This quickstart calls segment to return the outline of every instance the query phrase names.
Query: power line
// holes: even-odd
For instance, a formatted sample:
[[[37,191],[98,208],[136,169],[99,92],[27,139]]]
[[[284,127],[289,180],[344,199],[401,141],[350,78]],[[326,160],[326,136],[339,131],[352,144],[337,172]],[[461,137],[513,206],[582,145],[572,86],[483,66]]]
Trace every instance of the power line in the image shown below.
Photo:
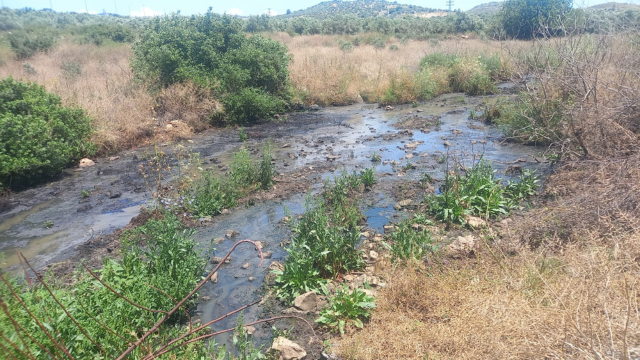
[[[452,10],[452,7],[454,3],[454,1],[452,0],[446,0],[446,4],[448,7],[449,12],[453,11]]]

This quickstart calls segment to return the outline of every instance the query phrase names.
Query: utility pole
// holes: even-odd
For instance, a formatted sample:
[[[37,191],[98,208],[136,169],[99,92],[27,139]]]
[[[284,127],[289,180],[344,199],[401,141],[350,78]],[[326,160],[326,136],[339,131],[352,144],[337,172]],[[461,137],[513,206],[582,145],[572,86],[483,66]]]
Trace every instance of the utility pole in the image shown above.
[[[52,1],[53,0],[49,0],[50,4],[50,8],[53,12]],[[4,4],[4,1],[3,2]]]
[[[117,6],[116,1],[117,0],[114,0],[115,15],[116,14],[118,14]]]
[[[450,12],[452,11],[452,7],[454,3],[454,1],[452,0],[446,0],[446,4],[448,7],[448,11]]]
[[[268,8],[268,16],[271,16],[271,8]]]
[[[85,6],[85,10],[88,15],[88,9],[87,2],[88,1],[84,0]]]

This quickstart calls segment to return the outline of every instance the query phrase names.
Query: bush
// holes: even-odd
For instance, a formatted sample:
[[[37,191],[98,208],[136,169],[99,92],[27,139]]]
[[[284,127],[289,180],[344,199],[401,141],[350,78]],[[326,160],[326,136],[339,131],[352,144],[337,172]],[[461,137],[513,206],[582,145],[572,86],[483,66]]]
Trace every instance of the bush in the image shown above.
[[[503,28],[507,36],[522,39],[530,39],[547,33],[547,28],[553,28],[560,22],[562,17],[572,10],[573,4],[573,0],[549,0],[545,1],[531,0],[508,0],[504,2],[500,15],[502,22]]]
[[[436,53],[432,53],[427,55],[422,59],[420,64],[421,68],[434,67],[445,67],[450,68],[457,60],[457,55],[451,54],[446,54],[438,52]]]
[[[432,225],[432,223],[420,216],[416,216],[415,218],[406,220],[399,224],[394,232],[390,236],[391,244],[383,243],[383,245],[391,251],[394,261],[401,260],[401,261],[412,260],[422,260],[423,256],[429,251],[433,251],[433,247],[434,242],[431,237],[431,233],[424,226],[419,229],[414,229],[414,224],[427,225]]]
[[[18,184],[29,184],[39,180],[43,177],[49,177],[57,174],[72,161],[91,154],[95,151],[93,145],[87,139],[91,132],[90,119],[86,117],[82,109],[63,107],[58,96],[46,92],[44,88],[34,83],[26,83],[7,78],[0,81],[0,145],[0,188]]]
[[[375,299],[371,296],[367,295],[362,289],[355,289],[351,292],[345,284],[342,288],[338,288],[335,296],[329,299],[329,308],[323,310],[320,314],[320,317],[315,321],[321,324],[339,330],[342,335],[344,335],[346,326],[352,325],[358,328],[363,328],[363,321],[368,320],[370,316],[370,309],[375,308]]]
[[[120,24],[103,24],[97,25],[91,25],[81,28],[81,32],[83,35],[80,42],[83,43],[91,43],[99,46],[111,43],[132,43],[135,39],[134,33],[131,26]]]
[[[460,91],[472,96],[490,94],[496,91],[495,85],[488,72],[478,59],[468,58],[456,60],[450,68],[450,79],[451,85],[454,91]]]
[[[229,121],[235,123],[247,123],[284,111],[291,96],[291,90],[288,67],[290,60],[287,48],[278,42],[258,35],[247,37],[242,28],[242,21],[231,16],[214,14],[210,9],[206,14],[188,17],[173,15],[153,19],[142,32],[139,40],[133,47],[134,56],[131,67],[138,78],[159,87],[165,87],[171,84],[188,80],[205,87],[211,88],[218,97],[222,99]]]
[[[9,43],[11,48],[14,52],[19,60],[30,58],[38,52],[45,52],[53,48],[55,44],[55,38],[50,29],[45,29],[47,30],[38,31],[34,33],[30,33],[25,31],[16,31],[11,33],[8,37]]]

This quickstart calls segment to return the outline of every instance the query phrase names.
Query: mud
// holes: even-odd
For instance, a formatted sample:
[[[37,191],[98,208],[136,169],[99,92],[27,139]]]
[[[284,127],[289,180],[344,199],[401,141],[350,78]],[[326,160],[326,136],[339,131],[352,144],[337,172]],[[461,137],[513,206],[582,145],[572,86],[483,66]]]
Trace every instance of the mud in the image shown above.
[[[497,130],[470,119],[468,113],[486,99],[453,94],[438,98],[417,107],[402,106],[390,111],[371,105],[362,104],[289,115],[286,121],[261,123],[246,130],[250,140],[242,144],[235,129],[213,129],[181,143],[164,143],[121,153],[118,159],[97,159],[97,166],[83,170],[69,169],[60,180],[12,195],[13,209],[0,214],[0,248],[8,257],[3,269],[16,273],[20,272],[14,252],[21,251],[39,268],[52,263],[49,268],[59,274],[71,271],[80,259],[87,259],[92,266],[99,266],[104,258],[118,252],[120,230],[130,223],[132,227],[145,219],[142,215],[132,222],[142,208],[153,205],[154,192],[171,190],[182,163],[191,159],[190,154],[198,154],[203,167],[223,173],[235,152],[244,145],[252,154],[258,153],[267,138],[273,141],[276,170],[278,174],[274,189],[255,193],[242,200],[237,208],[206,223],[186,219],[185,224],[197,228],[196,239],[203,251],[213,242],[217,250],[207,256],[224,256],[237,240],[248,239],[264,242],[263,251],[271,253],[261,266],[257,251],[250,245],[243,245],[232,255],[233,261],[221,267],[217,283],[208,283],[200,292],[198,306],[193,312],[195,318],[207,322],[262,297],[269,286],[264,285],[271,262],[284,262],[287,254],[283,246],[291,238],[291,231],[281,220],[290,213],[294,216],[303,212],[307,194],[319,191],[324,181],[342,173],[373,167],[379,182],[365,194],[362,204],[368,229],[381,234],[384,225],[399,220],[410,212],[420,210],[417,206],[399,207],[398,202],[409,199],[417,205],[424,196],[436,191],[449,162],[454,162],[470,167],[482,157],[492,162],[500,175],[506,178],[517,175],[508,171],[514,164],[538,170],[542,175],[550,173],[550,165],[536,161],[539,149],[505,143]],[[281,313],[280,304],[249,307],[244,313],[245,323]],[[293,335],[306,348],[310,332],[296,323]],[[258,328],[254,338],[266,345],[272,334],[270,325]],[[211,326],[213,331],[234,327],[238,316],[231,316]],[[320,345],[309,345],[310,359],[319,358]],[[216,343],[230,344],[230,333],[215,338]],[[225,236],[227,230],[236,230],[239,234],[231,239]],[[159,190],[154,177],[160,174],[162,184]],[[163,170],[155,174],[152,168],[162,164]],[[90,191],[90,197],[81,197],[82,190]],[[278,329],[290,327],[287,319]],[[379,162],[372,161],[374,154],[382,157]]]

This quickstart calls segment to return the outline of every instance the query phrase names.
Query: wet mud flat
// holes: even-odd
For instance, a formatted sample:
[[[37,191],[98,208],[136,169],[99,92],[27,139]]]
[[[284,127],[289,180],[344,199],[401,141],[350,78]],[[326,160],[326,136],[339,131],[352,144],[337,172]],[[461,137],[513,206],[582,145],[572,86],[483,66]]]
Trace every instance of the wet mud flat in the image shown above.
[[[293,234],[283,218],[289,214],[293,217],[304,212],[307,195],[321,191],[323,182],[341,174],[373,167],[378,181],[364,196],[361,204],[367,220],[365,229],[372,233],[383,233],[383,226],[407,216],[408,209],[397,204],[405,199],[418,204],[426,194],[437,191],[438,184],[453,161],[468,167],[483,158],[491,162],[499,175],[509,178],[517,174],[517,166],[534,169],[544,176],[551,171],[550,165],[540,160],[539,149],[508,143],[503,140],[497,130],[469,118],[470,109],[476,109],[484,99],[467,97],[461,102],[462,94],[451,94],[415,107],[400,106],[390,110],[367,104],[323,109],[317,112],[292,114],[283,122],[265,122],[246,129],[249,139],[246,143],[239,143],[237,129],[211,130],[181,144],[162,144],[121,153],[117,159],[99,159],[96,166],[79,171],[69,170],[61,180],[16,194],[12,200],[15,205],[11,211],[0,214],[0,250],[8,254],[8,262],[4,267],[10,271],[19,271],[18,264],[12,263],[11,252],[21,251],[39,267],[49,264],[67,262],[61,269],[72,269],[71,263],[90,256],[98,262],[116,250],[119,231],[140,213],[140,208],[153,205],[154,186],[142,174],[149,157],[161,150],[173,166],[177,165],[184,151],[198,153],[203,166],[224,172],[234,153],[243,146],[255,155],[267,140],[271,138],[278,175],[274,189],[254,194],[228,213],[215,217],[209,222],[193,222],[196,231],[195,238],[204,251],[213,242],[216,251],[208,256],[224,256],[238,239],[261,241],[266,258],[260,267],[258,253],[252,244],[243,244],[231,255],[232,261],[222,266],[216,282],[210,282],[200,291],[197,309],[193,310],[194,319],[205,323],[259,299],[267,292],[272,279],[269,268],[286,260],[285,246]],[[308,342],[310,333],[303,324],[287,320],[258,327],[254,336],[258,343],[267,344],[272,334],[271,325],[287,330],[295,325],[292,335],[300,339],[300,343]],[[281,314],[285,307],[273,301],[251,307],[244,311],[245,323]],[[230,316],[212,326],[213,331],[230,328],[236,325],[237,316]],[[230,345],[230,333],[214,338],[217,343]],[[318,358],[321,347],[314,345],[308,349],[310,358]],[[169,187],[176,172],[166,174],[162,184]],[[80,196],[82,190],[92,191],[88,199]],[[50,220],[54,225],[47,230],[42,224]],[[379,156],[381,161],[372,161],[373,156]],[[306,314],[311,321],[315,314]]]

